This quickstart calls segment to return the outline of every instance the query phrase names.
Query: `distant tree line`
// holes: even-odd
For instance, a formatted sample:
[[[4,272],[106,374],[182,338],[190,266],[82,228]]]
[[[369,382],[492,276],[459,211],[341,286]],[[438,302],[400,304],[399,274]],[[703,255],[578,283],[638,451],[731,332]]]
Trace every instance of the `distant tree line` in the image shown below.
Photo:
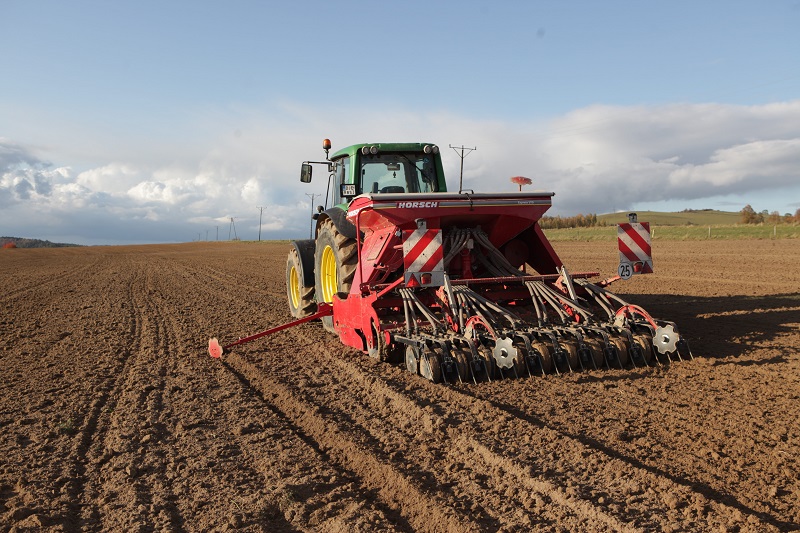
[[[42,248],[65,247],[79,246],[80,245],[65,243],[55,243],[45,240],[14,237],[6,236],[2,236],[0,239],[0,246],[2,246],[14,244],[15,247],[20,248]]]
[[[606,226],[605,220],[598,223],[597,214],[579,214],[571,217],[551,216],[544,216],[539,220],[539,224],[542,229],[554,229],[569,228],[583,227]]]
[[[764,223],[773,225],[780,224],[795,224],[800,223],[800,208],[796,210],[794,215],[786,212],[783,216],[777,211],[769,212],[767,209],[757,213],[748,203],[740,212],[741,218],[741,223],[746,224],[762,224]]]

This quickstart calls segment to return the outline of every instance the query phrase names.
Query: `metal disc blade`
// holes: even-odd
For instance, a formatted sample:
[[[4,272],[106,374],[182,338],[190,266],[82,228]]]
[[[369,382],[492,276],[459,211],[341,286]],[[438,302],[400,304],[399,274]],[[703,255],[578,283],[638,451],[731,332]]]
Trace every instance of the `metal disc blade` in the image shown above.
[[[653,339],[653,343],[657,350],[662,354],[667,354],[676,351],[676,344],[679,337],[671,324],[664,326],[662,326],[656,329]]]
[[[496,344],[493,350],[493,356],[498,367],[503,368],[512,368],[514,364],[514,360],[517,355],[517,349],[513,346],[513,342],[511,338],[501,339],[496,339]]]

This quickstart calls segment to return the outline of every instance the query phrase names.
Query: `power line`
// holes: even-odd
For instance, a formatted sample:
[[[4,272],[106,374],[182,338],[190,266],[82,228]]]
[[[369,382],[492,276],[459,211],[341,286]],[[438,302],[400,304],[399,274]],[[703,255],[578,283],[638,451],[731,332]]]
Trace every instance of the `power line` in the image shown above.
[[[459,193],[463,192],[462,191],[463,181],[463,163],[464,159],[468,154],[477,149],[476,147],[472,148],[468,148],[463,146],[459,147],[455,147],[451,145],[448,146],[455,150],[457,154],[459,149],[461,150],[460,154],[461,162],[460,168],[459,189]],[[463,151],[468,150],[466,154]]]

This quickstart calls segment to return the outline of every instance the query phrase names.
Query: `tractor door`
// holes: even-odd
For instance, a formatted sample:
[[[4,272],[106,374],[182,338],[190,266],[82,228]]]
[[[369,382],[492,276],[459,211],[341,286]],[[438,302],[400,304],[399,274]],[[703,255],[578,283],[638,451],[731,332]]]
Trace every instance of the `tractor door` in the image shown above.
[[[352,178],[350,172],[350,156],[345,156],[335,161],[336,165],[333,193],[333,205],[339,205],[347,203],[347,199],[342,197],[342,189],[341,185],[348,183],[352,183]]]

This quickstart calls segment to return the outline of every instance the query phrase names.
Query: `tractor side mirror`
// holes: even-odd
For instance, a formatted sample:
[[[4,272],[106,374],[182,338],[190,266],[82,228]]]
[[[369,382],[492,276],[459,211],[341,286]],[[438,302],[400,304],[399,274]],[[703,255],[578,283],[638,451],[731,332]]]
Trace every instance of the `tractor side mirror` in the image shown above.
[[[312,168],[311,164],[307,163],[303,163],[301,167],[301,172],[300,181],[304,183],[310,183],[312,179]]]

